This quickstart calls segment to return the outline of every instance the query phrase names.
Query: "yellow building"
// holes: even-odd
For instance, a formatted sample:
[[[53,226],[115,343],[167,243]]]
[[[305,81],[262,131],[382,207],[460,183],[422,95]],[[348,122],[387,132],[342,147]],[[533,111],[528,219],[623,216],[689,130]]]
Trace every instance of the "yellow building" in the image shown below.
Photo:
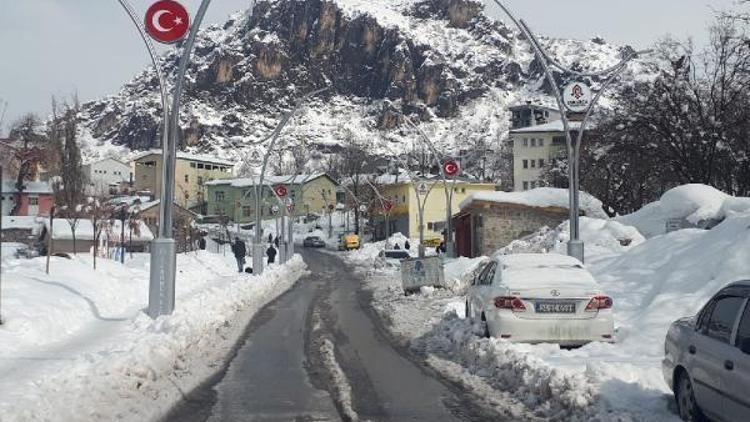
[[[179,152],[177,156],[175,172],[175,202],[188,209],[193,208],[203,203],[205,194],[204,187],[205,183],[214,180],[231,178],[234,164],[227,161],[204,155],[191,154]],[[162,155],[160,151],[152,151],[145,153],[133,160],[135,189],[140,192],[150,192],[156,199],[160,198],[162,182]]]
[[[399,232],[410,238],[419,238],[419,214],[416,189],[421,191],[420,198],[426,190],[430,192],[425,197],[424,220],[425,241],[439,243],[443,236],[446,224],[447,206],[445,187],[442,180],[434,179],[417,183],[417,189],[408,181],[400,181],[381,185],[382,195],[394,204],[389,220],[390,234]],[[496,185],[492,183],[484,183],[466,180],[459,180],[454,183],[449,181],[448,188],[454,190],[452,201],[451,216],[460,211],[459,204],[470,195],[475,192],[496,190]],[[386,229],[384,216],[379,216],[375,222],[376,237],[380,239],[384,238]]]

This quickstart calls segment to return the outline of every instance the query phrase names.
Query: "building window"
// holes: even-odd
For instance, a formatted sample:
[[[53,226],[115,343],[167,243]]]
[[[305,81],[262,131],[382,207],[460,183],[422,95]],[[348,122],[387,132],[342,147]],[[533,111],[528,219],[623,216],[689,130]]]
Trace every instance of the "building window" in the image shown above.
[[[539,147],[544,147],[544,139],[539,139],[538,142]]]
[[[529,183],[526,181],[524,181],[523,184],[523,190],[528,190],[529,188]]]
[[[190,162],[190,167],[192,168],[196,168],[196,163],[194,162]]]
[[[524,169],[527,169],[528,167],[528,160],[524,159],[523,161],[522,159],[522,164]]]
[[[185,175],[184,178],[185,183],[189,183],[189,175]]]
[[[242,209],[242,213],[244,217],[247,217],[252,215],[253,209],[251,206],[243,206]]]
[[[531,160],[531,168],[536,168],[536,162],[535,160]]]
[[[533,138],[531,140],[531,147],[536,147],[536,140],[537,139]]]
[[[216,191],[215,194],[215,201],[217,202],[221,202],[225,201],[225,192],[221,191]]]
[[[37,197],[29,197],[29,205],[32,206],[38,206],[39,204],[39,198]]]
[[[529,142],[528,138],[523,138],[523,145],[524,147],[528,147],[528,142]]]
[[[198,185],[203,185],[204,181],[203,182],[203,177],[198,175],[197,180]]]
[[[198,163],[197,166],[198,169],[204,169],[204,165],[202,163]]]
[[[543,168],[544,166],[544,159],[539,159],[538,162],[538,167]]]

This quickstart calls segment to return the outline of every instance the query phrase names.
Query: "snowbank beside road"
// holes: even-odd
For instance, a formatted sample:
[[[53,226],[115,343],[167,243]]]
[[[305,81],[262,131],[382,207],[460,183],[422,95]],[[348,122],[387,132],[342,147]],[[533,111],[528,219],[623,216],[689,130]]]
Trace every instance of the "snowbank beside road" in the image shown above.
[[[82,255],[71,260],[53,259],[51,276],[44,275],[44,259],[4,261],[4,315],[6,323],[0,330],[0,421],[108,421],[112,420],[143,421],[159,419],[188,391],[216,371],[249,320],[256,311],[292,286],[305,272],[305,264],[298,256],[285,266],[274,266],[261,276],[237,275],[232,258],[202,251],[178,256],[177,309],[173,315],[152,320],[140,311],[147,306],[148,276],[148,255],[138,255],[124,266],[108,260],[99,260],[100,270],[91,270],[90,256]]]
[[[476,336],[477,328],[463,318],[465,297],[450,290],[431,290],[407,297],[401,292],[398,272],[373,271],[367,283],[373,294],[373,307],[388,324],[389,330],[424,358],[426,363],[445,377],[488,399],[487,404],[520,420],[603,421],[669,422],[679,420],[669,409],[673,397],[661,374],[664,339],[669,326],[676,319],[695,314],[715,292],[732,281],[750,278],[750,262],[745,257],[750,245],[750,214],[727,214],[726,220],[711,230],[688,229],[645,240],[631,227],[603,220],[585,219],[582,233],[587,242],[589,268],[607,293],[615,299],[616,344],[591,344],[577,350],[560,350],[556,345],[537,345],[515,344],[496,339],[483,339]],[[534,251],[554,251],[563,246],[567,234],[564,225],[556,230],[548,230],[537,235],[538,239],[527,239],[524,246]],[[461,261],[446,264],[447,271],[458,273],[453,267]],[[626,247],[621,244],[623,238],[632,239]]]
[[[710,186],[699,184],[689,184],[674,188],[664,193],[660,200],[647,205],[636,212],[628,215],[617,217],[613,220],[635,227],[645,236],[649,238],[666,233],[666,222],[671,219],[684,220],[698,227],[710,226],[719,222],[728,216],[750,211],[750,198],[738,197],[732,197]]]

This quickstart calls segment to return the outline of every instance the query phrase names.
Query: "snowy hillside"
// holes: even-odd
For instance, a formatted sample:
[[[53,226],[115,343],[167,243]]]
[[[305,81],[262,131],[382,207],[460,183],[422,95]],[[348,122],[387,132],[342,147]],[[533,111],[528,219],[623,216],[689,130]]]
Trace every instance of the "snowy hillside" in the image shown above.
[[[187,95],[181,115],[184,147],[236,160],[243,152],[263,149],[251,145],[269,134],[280,116],[300,95],[327,85],[331,90],[312,100],[291,124],[282,139],[294,145],[336,145],[351,134],[372,144],[375,153],[407,147],[414,134],[398,129],[398,117],[392,110],[403,112],[422,122],[423,129],[450,150],[483,142],[495,147],[507,136],[508,122],[507,105],[529,100],[548,102],[541,74],[527,43],[519,39],[516,32],[484,15],[481,5],[472,1],[364,0],[259,1],[254,10],[234,15],[226,24],[203,29],[197,44],[193,65],[189,69]],[[131,150],[145,150],[159,144],[161,109],[154,69],[147,69],[127,84],[117,95],[83,105],[84,156],[129,156]],[[560,60],[583,69],[599,69],[614,63],[626,49],[599,41],[544,40]],[[634,63],[624,80],[631,80],[648,72],[642,64]],[[172,52],[161,59],[169,75],[176,67],[176,55]],[[383,129],[392,142],[379,141]]]

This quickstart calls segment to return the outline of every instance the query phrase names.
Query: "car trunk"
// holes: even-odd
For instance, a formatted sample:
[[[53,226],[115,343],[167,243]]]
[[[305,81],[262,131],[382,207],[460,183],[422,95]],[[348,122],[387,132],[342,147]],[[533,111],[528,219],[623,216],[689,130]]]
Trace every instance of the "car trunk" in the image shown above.
[[[526,311],[514,313],[518,318],[525,319],[592,319],[597,316],[597,312],[590,312],[584,311],[592,298],[598,292],[590,286],[584,284],[564,286],[556,283],[546,286],[540,285],[530,288],[512,290],[514,296],[520,297],[526,307]]]

